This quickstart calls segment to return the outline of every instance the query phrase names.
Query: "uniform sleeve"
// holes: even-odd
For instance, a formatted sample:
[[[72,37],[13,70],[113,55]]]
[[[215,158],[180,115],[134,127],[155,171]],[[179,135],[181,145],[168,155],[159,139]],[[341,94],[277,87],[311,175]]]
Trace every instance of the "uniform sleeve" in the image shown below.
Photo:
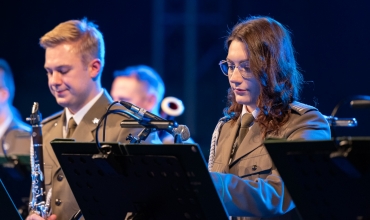
[[[283,182],[276,170],[273,170],[271,174],[265,179],[257,178],[254,181],[250,180],[245,180],[233,174],[224,174],[216,172],[211,172],[211,175],[220,198],[223,202],[229,215],[234,216],[266,217],[271,217],[284,214],[294,208],[295,206],[284,186]]]
[[[232,174],[226,174],[215,172],[211,172],[212,179],[219,195],[225,206],[227,211],[230,216],[270,217],[281,215],[287,213],[295,207],[294,203],[285,187],[284,183],[277,170],[273,167],[270,173],[264,178],[244,179]],[[330,129],[324,117],[317,111],[309,111],[304,114],[291,116],[292,117],[283,134],[283,137],[289,140],[309,140],[330,139]]]

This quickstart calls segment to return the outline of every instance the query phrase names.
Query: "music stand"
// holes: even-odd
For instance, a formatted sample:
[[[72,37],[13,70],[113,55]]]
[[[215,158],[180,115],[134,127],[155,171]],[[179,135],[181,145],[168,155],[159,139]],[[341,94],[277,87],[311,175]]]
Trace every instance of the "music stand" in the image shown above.
[[[99,152],[95,143],[88,143],[54,140],[51,144],[77,201],[85,219],[108,219],[123,218],[129,213],[134,213],[131,219],[223,219],[229,218],[214,186],[201,151],[197,144],[167,144],[163,145],[102,143],[102,146],[110,146],[111,151],[107,158]]]
[[[0,177],[3,183],[6,187],[7,191],[11,197],[16,207],[21,209],[27,212],[28,206],[28,202],[30,195],[31,178],[30,157],[29,155],[8,155],[8,157],[0,156]]]
[[[13,202],[8,193],[1,179],[0,180],[0,212],[3,220],[4,219],[8,219],[15,220],[17,219],[22,220],[22,218],[19,213]]]
[[[266,140],[265,145],[287,188],[291,196],[302,219],[370,219],[370,164],[369,160],[370,154],[370,138],[357,137],[359,138],[351,138],[351,145],[346,152],[344,148],[338,147],[341,142],[348,140],[345,138],[339,138],[339,140],[315,141],[296,141]]]

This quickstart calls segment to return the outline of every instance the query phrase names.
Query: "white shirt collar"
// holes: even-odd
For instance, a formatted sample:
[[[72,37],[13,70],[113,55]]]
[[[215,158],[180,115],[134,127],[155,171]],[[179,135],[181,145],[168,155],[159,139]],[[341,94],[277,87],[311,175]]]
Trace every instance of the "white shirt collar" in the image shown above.
[[[11,112],[11,110],[5,121],[1,124],[0,125],[0,138],[2,138],[4,134],[5,134],[7,130],[10,125],[13,118],[13,116]]]
[[[260,111],[259,108],[257,108],[250,114],[252,114],[255,119],[256,119]],[[249,113],[247,110],[247,109],[246,105],[243,105],[242,112],[241,116],[242,116],[247,113]]]
[[[98,94],[92,99],[82,108],[76,113],[74,115],[70,112],[68,108],[65,108],[66,112],[66,119],[65,124],[66,126],[67,125],[70,118],[73,117],[77,125],[79,125],[79,124],[82,120],[85,115],[91,108],[102,95],[104,91],[103,89],[99,94]],[[68,128],[64,129],[66,130]]]

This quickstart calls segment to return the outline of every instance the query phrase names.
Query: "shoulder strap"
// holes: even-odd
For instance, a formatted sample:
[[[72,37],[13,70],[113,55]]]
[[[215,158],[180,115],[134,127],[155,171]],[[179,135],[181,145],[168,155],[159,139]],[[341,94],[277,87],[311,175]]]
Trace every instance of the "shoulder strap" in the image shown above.
[[[298,113],[298,114],[302,115],[309,111],[315,110],[317,111],[318,109],[312,106],[302,103],[295,101],[294,102],[290,104],[291,109]]]
[[[56,113],[48,117],[41,121],[41,124],[45,124],[53,120],[58,118],[62,115],[63,111],[63,110],[61,111]]]

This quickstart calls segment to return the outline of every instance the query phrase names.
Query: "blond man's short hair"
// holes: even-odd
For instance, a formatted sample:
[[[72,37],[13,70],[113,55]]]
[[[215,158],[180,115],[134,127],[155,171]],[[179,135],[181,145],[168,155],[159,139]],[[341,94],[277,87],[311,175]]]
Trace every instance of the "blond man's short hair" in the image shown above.
[[[101,62],[101,72],[104,66],[105,48],[104,41],[102,33],[98,30],[98,26],[85,18],[81,20],[70,20],[59,24],[53,29],[40,38],[40,46],[45,49],[49,47],[54,47],[59,45],[63,43],[76,43],[77,47],[76,48],[78,53],[80,53],[82,57],[82,61],[85,65],[93,59],[98,58]]]

